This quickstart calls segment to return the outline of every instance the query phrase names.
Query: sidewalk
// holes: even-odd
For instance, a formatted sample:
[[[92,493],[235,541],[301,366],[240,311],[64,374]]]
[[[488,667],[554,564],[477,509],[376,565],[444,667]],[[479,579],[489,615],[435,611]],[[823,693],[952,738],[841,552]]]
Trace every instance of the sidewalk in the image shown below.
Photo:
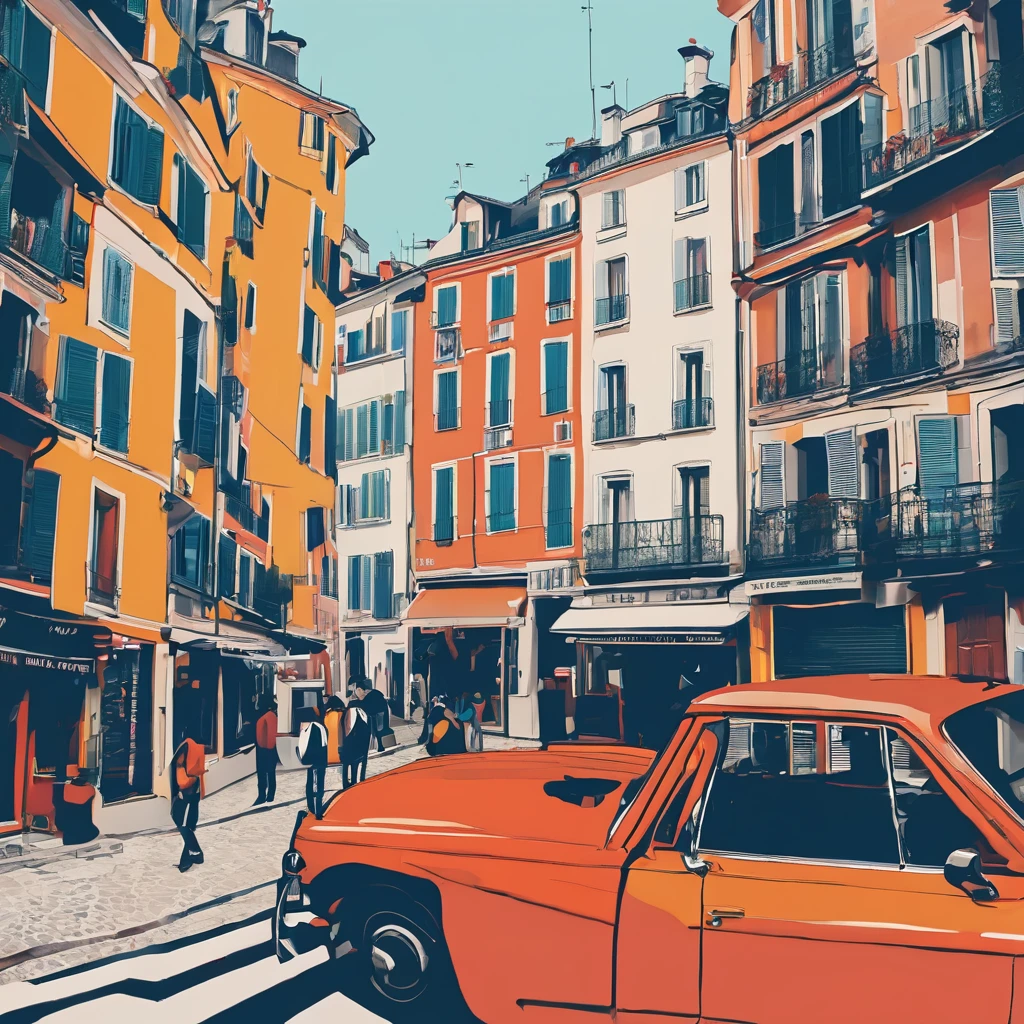
[[[243,780],[211,796],[201,807],[198,835],[207,860],[183,874],[176,869],[182,841],[174,830],[140,834],[122,839],[122,853],[66,859],[0,874],[0,983],[34,977],[116,953],[199,932],[268,909],[297,810],[304,805],[305,777],[304,771],[279,772],[276,803],[252,809],[256,786],[254,779]],[[368,777],[426,756],[424,748],[414,744],[370,757]],[[528,741],[485,736],[485,751],[537,745]],[[329,768],[326,781],[329,794],[340,786],[340,771]]]

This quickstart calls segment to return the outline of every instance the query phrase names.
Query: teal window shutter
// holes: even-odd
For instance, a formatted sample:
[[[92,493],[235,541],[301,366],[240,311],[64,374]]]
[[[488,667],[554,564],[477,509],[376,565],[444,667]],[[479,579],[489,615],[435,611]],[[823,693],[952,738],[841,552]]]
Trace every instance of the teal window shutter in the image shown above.
[[[438,389],[437,430],[443,430],[454,429],[458,427],[458,371],[452,370],[438,374]]]
[[[191,447],[194,435],[194,430],[199,359],[199,347],[203,340],[203,324],[191,311],[185,310],[183,316],[183,330],[179,417],[179,436]]]
[[[319,287],[322,291],[326,291],[326,282],[323,275],[324,263],[324,213],[318,207],[314,207],[314,219],[312,245],[312,261],[313,281],[315,286]]]
[[[514,313],[514,292],[515,276],[512,272],[497,275],[491,278],[491,320],[496,321],[511,317]]]
[[[363,473],[360,478],[359,497],[359,519],[368,519],[371,515],[371,496],[369,484],[370,473]]]
[[[176,157],[178,168],[178,238],[201,259],[205,259],[206,245],[207,188],[202,179],[186,162]]]
[[[361,594],[361,608],[364,610],[371,610],[371,602],[373,579],[373,561],[370,555],[360,555],[361,569],[361,582],[360,586]]]
[[[299,461],[303,463],[308,463],[311,457],[311,422],[312,410],[310,406],[303,404],[300,411],[299,449],[298,454]]]
[[[380,454],[380,414],[381,402],[378,400],[374,400],[369,403],[368,454],[372,455],[376,455]]]
[[[60,477],[58,473],[35,469],[32,489],[29,494],[25,525],[23,533],[21,559],[24,566],[36,580],[49,581],[52,577]]]
[[[515,483],[515,465],[510,462],[490,464],[490,519],[489,528],[491,532],[515,529],[514,481]]]
[[[547,517],[546,544],[548,548],[566,547],[572,545],[571,471],[571,457],[567,454],[560,453],[549,455],[548,468]]]
[[[435,496],[434,541],[451,542],[454,537],[453,478],[453,467],[448,466],[437,469],[435,473]]]
[[[393,576],[393,555],[391,551],[376,553],[373,557],[373,600],[372,615],[378,619],[387,619],[391,617],[392,610]]]
[[[24,36],[21,68],[26,80],[26,91],[31,99],[42,108],[45,104],[50,67],[51,30],[29,9],[25,8]]]
[[[918,443],[919,453],[918,480],[922,496],[934,499],[942,499],[947,488],[956,486],[959,481],[956,421],[952,416],[925,417],[918,420]]]
[[[438,310],[438,327],[448,326],[455,323],[457,311],[457,286],[448,286],[438,290],[437,296]]]
[[[63,338],[61,347],[55,418],[61,423],[84,434],[92,435],[95,428],[95,412],[97,361],[97,350],[92,346],[71,338]]]
[[[133,264],[113,248],[109,247],[104,251],[103,270],[102,319],[107,324],[122,333],[128,334],[130,326],[131,290],[133,271]]]
[[[126,358],[105,352],[103,360],[100,441],[104,447],[124,453],[128,451],[129,415],[131,380],[131,362]]]
[[[394,400],[394,449],[396,453],[401,453],[404,449],[406,441],[406,392],[402,390],[395,393]]]
[[[361,575],[360,566],[361,558],[357,555],[348,557],[348,608],[351,610],[360,610],[360,587]]]
[[[350,461],[355,458],[357,438],[355,409],[349,408],[344,411],[344,423],[343,434],[344,440],[343,455],[344,461]]]
[[[491,359],[490,400],[490,409],[489,424],[494,427],[511,423],[510,397],[510,375],[511,353],[506,351],[495,356]]]
[[[304,362],[312,366],[314,358],[316,323],[316,314],[307,304],[304,308],[303,323],[303,334],[301,355]]]
[[[404,310],[393,311],[391,317],[391,350],[397,352],[404,352],[406,343],[406,334],[408,318],[408,311]]]
[[[219,584],[219,593],[221,597],[233,598],[236,594],[236,558],[237,546],[234,540],[225,534],[221,534],[219,538],[218,570]]]
[[[567,257],[552,261],[548,264],[549,274],[548,301],[550,305],[571,301],[571,257]]]
[[[336,480],[337,476],[337,449],[336,444],[338,419],[337,415],[336,400],[328,395],[325,399],[324,422],[324,454],[326,474]]]
[[[545,377],[544,410],[545,414],[563,412],[568,409],[568,341],[548,342],[544,347],[544,363]]]
[[[143,202],[154,206],[158,204],[160,199],[164,149],[164,134],[162,129],[155,125],[145,125],[144,149],[137,197]]]
[[[199,386],[196,393],[196,411],[194,419],[194,437],[191,450],[204,462],[212,465],[214,461],[216,441],[216,396],[205,387]]]
[[[393,401],[383,403],[383,423],[382,428],[383,440],[383,444],[382,448],[383,454],[391,454],[395,451],[394,444],[394,408]]]
[[[355,455],[356,459],[365,457],[369,452],[369,406],[367,402],[356,407],[356,450]]]

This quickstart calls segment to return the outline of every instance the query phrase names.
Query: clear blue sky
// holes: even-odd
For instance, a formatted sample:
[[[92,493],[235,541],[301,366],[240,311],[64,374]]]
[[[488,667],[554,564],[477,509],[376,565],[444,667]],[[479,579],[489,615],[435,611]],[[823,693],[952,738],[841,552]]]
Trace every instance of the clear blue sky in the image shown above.
[[[524,176],[529,173],[531,186],[542,178],[545,163],[559,150],[544,143],[591,136],[591,116],[587,61],[587,17],[580,7],[587,0],[276,0],[274,25],[308,40],[300,60],[300,80],[317,89],[322,75],[324,94],[353,105],[377,138],[369,153],[349,172],[346,220],[370,242],[373,261],[398,253],[399,239],[438,237],[448,230],[451,214],[444,197],[452,194],[457,160],[476,164],[464,173],[465,188],[502,199],[518,198],[525,190]],[[676,50],[692,36],[715,51],[710,77],[727,83],[730,23],[717,12],[714,0],[593,0],[594,86],[615,80],[618,101],[624,105],[627,79],[630,107],[682,87],[683,63]],[[611,92],[597,88],[597,109],[611,104]]]

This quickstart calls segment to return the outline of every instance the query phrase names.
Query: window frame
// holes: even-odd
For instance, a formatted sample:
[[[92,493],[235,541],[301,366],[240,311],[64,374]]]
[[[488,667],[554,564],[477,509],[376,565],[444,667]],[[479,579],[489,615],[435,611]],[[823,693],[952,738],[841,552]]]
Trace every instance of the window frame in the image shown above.
[[[489,536],[493,535],[519,532],[520,492],[519,452],[508,454],[489,457],[484,459],[484,503],[485,535]],[[513,523],[512,527],[501,529],[492,529],[491,520],[491,469],[496,465],[509,465],[513,465],[513,507],[512,511]]]
[[[442,539],[441,543],[447,545],[453,544],[459,539],[458,520],[458,460],[449,460],[444,462],[431,464],[431,534],[429,539],[435,543],[439,543],[436,535],[437,488],[437,481],[438,471],[450,468],[452,472],[452,536],[450,540]]]
[[[487,324],[502,323],[514,318],[517,312],[517,265],[509,265],[489,273],[487,277]],[[512,276],[512,309],[511,313],[495,319],[492,306],[493,296],[493,281],[497,278],[506,278]]]
[[[515,348],[509,347],[487,352],[485,373],[484,406],[484,413],[485,429],[495,429],[513,426],[515,410],[515,383],[516,371]],[[509,363],[509,377],[508,394],[509,412],[508,423],[491,425],[489,421],[489,407],[491,403],[491,373],[492,365],[495,359],[508,357]]]
[[[677,195],[681,194],[685,201],[686,193],[686,173],[697,168],[701,169],[699,173],[703,197],[691,203],[685,203],[681,206],[674,202],[675,208],[675,213],[677,217],[685,216],[709,209],[708,178],[708,159],[702,159],[677,167],[674,172],[674,201]],[[678,186],[681,181],[681,190]]]
[[[627,227],[626,196],[626,189],[622,187],[617,189],[610,189],[600,193],[601,211],[600,231],[609,231]],[[615,194],[619,194],[618,207],[619,219],[612,223],[605,223],[605,197]]]
[[[170,192],[170,219],[174,223],[177,241],[205,265],[209,266],[208,261],[210,250],[211,189],[208,181],[187,159],[179,150],[172,157]],[[181,174],[190,170],[204,187],[204,214],[202,252],[198,252],[187,243],[182,235],[185,226],[180,219],[183,212],[179,209],[179,199],[178,194],[181,187]]]
[[[575,250],[569,249],[546,256],[544,270],[544,285],[545,319],[549,326],[555,323],[562,323],[573,319],[575,312],[576,288],[576,272]],[[551,321],[550,274],[550,264],[569,259],[570,269],[570,296],[568,301],[569,309],[569,315],[558,320]],[[554,303],[559,306],[565,303]]]
[[[431,316],[432,326],[436,330],[442,330],[460,328],[462,308],[461,295],[461,281],[437,283],[433,288],[432,299],[432,312]],[[439,322],[439,292],[447,288],[456,288],[455,319],[450,323],[442,325]],[[488,313],[490,306],[490,300],[488,295]]]
[[[245,306],[245,328],[251,335],[257,333],[257,322],[256,318],[258,302],[258,288],[255,282],[251,280],[247,283]]]
[[[433,405],[434,433],[448,432],[461,429],[462,393],[462,381],[461,366],[442,366],[434,369],[433,380]],[[440,428],[438,424],[439,408],[439,381],[442,374],[456,373],[456,426]]]
[[[119,611],[123,573],[125,523],[127,514],[127,503],[125,494],[115,489],[105,482],[93,477],[90,486],[88,537],[88,556],[87,569],[96,573],[95,558],[95,514],[97,493],[102,493],[118,502],[118,526],[115,591],[112,605],[99,604],[89,600],[88,572],[86,580],[86,609],[101,609],[106,615],[113,606],[115,613]]]
[[[573,411],[573,392],[572,335],[559,337],[543,338],[540,342],[540,379],[541,417],[562,415]],[[555,410],[547,410],[544,397],[547,393],[547,370],[546,349],[549,345],[566,343],[566,408]]]
[[[97,363],[96,394],[94,409],[94,443],[96,448],[114,458],[121,460],[127,460],[131,445],[131,429],[133,396],[136,376],[133,356],[103,350],[99,350]],[[102,444],[103,377],[107,358],[121,359],[128,363],[129,384],[128,393],[128,407],[126,411],[125,451]]]
[[[111,105],[110,124],[110,140],[108,148],[106,177],[108,186],[127,197],[133,202],[154,212],[158,212],[162,195],[162,180],[167,151],[167,136],[164,127],[149,116],[120,90],[115,87],[113,91],[113,101]],[[113,177],[114,156],[117,139],[116,130],[118,102],[119,100],[140,117],[148,127],[158,129],[164,137],[163,153],[161,163],[160,184],[156,201],[152,203],[148,203],[132,194]],[[172,189],[172,200],[176,201],[176,190]]]
[[[576,467],[575,452],[573,446],[553,446],[543,449],[544,467],[542,502],[542,523],[546,551],[563,551],[575,547],[576,480]],[[570,482],[569,497],[570,503],[569,507],[570,519],[569,544],[553,546],[549,543],[548,533],[550,464],[552,456],[569,456],[569,478]]]
[[[603,257],[595,261],[594,266],[594,330],[599,331],[620,326],[630,322],[630,306],[629,302],[630,288],[630,264],[629,255],[623,251],[613,256]],[[624,266],[624,275],[625,289],[621,294],[625,301],[625,313],[623,317],[599,323],[597,321],[597,303],[603,299],[597,294],[598,268],[605,266],[622,259]],[[608,295],[602,298],[610,301],[612,296],[609,282],[608,289]],[[605,273],[609,274],[606,268]]]
[[[98,319],[100,325],[118,341],[126,347],[130,347],[131,324],[134,305],[135,262],[118,247],[110,242],[105,242],[100,253],[100,297]],[[106,285],[106,264],[108,251],[112,253],[129,267],[128,302],[128,323],[123,327],[107,319],[104,315],[104,301]]]

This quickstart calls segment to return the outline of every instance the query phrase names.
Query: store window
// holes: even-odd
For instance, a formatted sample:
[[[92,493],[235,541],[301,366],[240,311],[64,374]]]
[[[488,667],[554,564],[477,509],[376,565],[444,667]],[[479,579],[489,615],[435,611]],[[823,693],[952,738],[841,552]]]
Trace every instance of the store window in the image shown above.
[[[113,651],[103,675],[101,705],[102,751],[100,790],[105,803],[152,793],[152,670],[153,648],[144,644],[139,649],[126,648]]]

